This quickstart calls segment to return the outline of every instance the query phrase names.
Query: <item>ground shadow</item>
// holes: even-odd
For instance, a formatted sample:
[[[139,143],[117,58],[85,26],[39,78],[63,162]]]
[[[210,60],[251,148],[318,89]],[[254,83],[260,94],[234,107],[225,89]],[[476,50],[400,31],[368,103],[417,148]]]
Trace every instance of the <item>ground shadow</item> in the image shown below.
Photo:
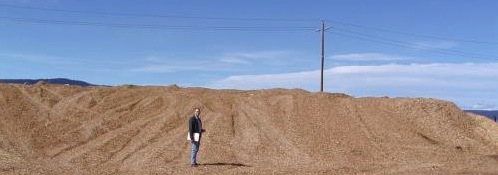
[[[250,166],[245,164],[239,163],[225,163],[220,162],[216,163],[206,163],[200,164],[198,165],[205,166],[231,166],[246,167],[252,167]]]
[[[498,160],[498,154],[494,155],[490,155],[488,156],[496,160],[497,162]]]

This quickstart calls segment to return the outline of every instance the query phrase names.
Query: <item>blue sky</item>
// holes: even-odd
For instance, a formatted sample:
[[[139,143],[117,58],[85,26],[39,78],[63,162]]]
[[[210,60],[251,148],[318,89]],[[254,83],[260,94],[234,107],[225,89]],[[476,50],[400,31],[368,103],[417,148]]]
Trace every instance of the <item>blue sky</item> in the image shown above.
[[[54,78],[61,77],[82,80],[95,84],[116,85],[124,84],[197,86],[215,88],[255,89],[268,88],[298,88],[314,91],[319,90],[320,42],[318,29],[321,20],[325,20],[327,27],[331,27],[326,34],[325,91],[345,93],[355,96],[427,97],[449,100],[466,109],[498,109],[498,10],[498,1],[488,0],[454,0],[358,1],[354,0],[332,1],[281,0],[263,1],[179,1],[122,1],[114,0],[102,1],[48,0],[44,1],[26,0],[0,0],[0,78]]]

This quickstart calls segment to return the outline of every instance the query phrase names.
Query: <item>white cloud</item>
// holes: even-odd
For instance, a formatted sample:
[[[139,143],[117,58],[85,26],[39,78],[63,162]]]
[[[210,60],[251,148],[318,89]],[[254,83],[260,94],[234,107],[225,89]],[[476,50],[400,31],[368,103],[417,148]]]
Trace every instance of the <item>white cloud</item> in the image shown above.
[[[291,51],[261,51],[257,52],[242,52],[224,53],[221,57],[205,58],[201,59],[197,58],[190,58],[191,62],[186,62],[185,59],[171,58],[153,56],[145,57],[141,66],[130,70],[138,72],[161,73],[166,73],[182,71],[237,71],[248,70],[248,68],[243,66],[252,66],[250,70],[255,70],[263,65],[270,65],[270,66],[291,64],[292,59],[287,59],[291,56],[297,54],[297,52]]]
[[[61,57],[48,55],[39,54],[35,54],[15,53],[0,53],[0,57],[4,58],[5,59],[11,59],[23,61],[48,64],[54,64],[52,65],[59,64],[57,65],[66,64],[78,64],[79,62],[77,61]]]
[[[229,71],[230,69],[225,67],[221,65],[209,63],[201,64],[189,64],[173,63],[171,64],[151,64],[132,69],[132,71],[138,72],[155,73],[167,73],[183,71]]]
[[[498,110],[498,109],[497,105],[492,104],[478,103],[476,104],[475,104],[470,107],[471,109],[480,110]]]
[[[239,64],[250,64],[254,62],[261,61],[268,61],[275,60],[287,57],[292,55],[296,53],[292,51],[260,51],[258,52],[243,52],[227,53],[222,56],[218,61],[226,63]]]
[[[334,60],[353,61],[391,61],[402,60],[406,60],[410,59],[409,57],[405,57],[401,56],[393,55],[378,53],[351,53],[347,54],[342,54],[334,55],[330,58]]]
[[[46,3],[44,4],[49,3],[56,3],[61,1],[63,0],[45,0],[41,2],[42,1],[36,0],[0,0],[0,3],[21,4],[31,4]]]
[[[132,69],[132,71],[141,72],[158,73],[168,73],[177,71],[174,67],[167,65],[146,65],[148,66],[144,66],[137,68]]]
[[[415,42],[416,48],[421,50],[425,50],[442,49],[450,49],[455,47],[458,46],[458,43],[450,41],[434,42],[427,42],[423,41],[425,42]]]
[[[52,55],[34,53],[20,53],[4,52],[0,51],[0,62],[5,60],[4,64],[15,63],[21,63],[27,65],[45,66],[48,65],[53,66],[52,68],[62,69],[67,70],[75,71],[76,70],[82,71],[97,72],[104,72],[117,71],[125,67],[129,67],[140,62],[137,61],[132,61],[123,59],[121,60],[112,60],[89,58],[83,59],[79,58],[58,56]]]
[[[134,72],[157,73],[168,73],[184,71],[230,71],[234,69],[234,68],[230,66],[225,63],[216,62],[206,60],[200,61],[196,60],[188,61],[183,60],[185,59],[164,58],[152,56],[144,58],[139,66],[131,69],[130,70]]]
[[[248,64],[252,63],[248,60],[243,58],[233,57],[224,57],[218,60],[221,62],[222,62],[234,64]]]
[[[145,56],[144,61],[151,62],[159,63],[163,62],[164,58],[162,58],[154,56],[148,56],[150,57],[146,57]]]
[[[325,70],[325,89],[329,91],[348,93],[357,96],[382,96],[386,95],[391,96],[426,97],[438,98],[455,101],[462,107],[467,108],[473,108],[475,104],[481,103],[490,104],[498,104],[498,80],[498,63],[472,63],[450,64],[445,63],[443,64],[412,64],[408,65],[392,64],[373,66],[341,66],[332,68]],[[279,88],[300,88],[314,91],[318,89],[319,81],[319,70],[279,74],[247,75],[231,76],[221,80],[212,83],[207,87],[218,88],[249,89]]]

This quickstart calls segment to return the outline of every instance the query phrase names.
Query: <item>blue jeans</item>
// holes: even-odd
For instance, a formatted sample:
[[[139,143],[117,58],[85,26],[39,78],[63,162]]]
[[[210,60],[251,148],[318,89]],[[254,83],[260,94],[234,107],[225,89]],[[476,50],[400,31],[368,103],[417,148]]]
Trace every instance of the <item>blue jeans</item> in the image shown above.
[[[197,164],[196,157],[199,150],[200,144],[200,142],[192,141],[191,144],[191,154],[190,161],[191,159],[190,163],[193,164]]]

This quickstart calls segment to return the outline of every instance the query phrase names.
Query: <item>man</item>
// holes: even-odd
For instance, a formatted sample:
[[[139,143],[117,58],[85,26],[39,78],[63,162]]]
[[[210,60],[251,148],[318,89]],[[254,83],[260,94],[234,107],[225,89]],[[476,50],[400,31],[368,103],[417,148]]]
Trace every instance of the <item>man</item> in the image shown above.
[[[202,135],[202,132],[205,132],[205,129],[202,128],[202,123],[200,117],[200,109],[196,107],[194,114],[189,120],[188,129],[189,127],[188,133],[189,139],[191,142],[191,157],[190,161],[191,167],[194,167],[198,165],[196,160],[197,152],[199,151],[200,143]]]

